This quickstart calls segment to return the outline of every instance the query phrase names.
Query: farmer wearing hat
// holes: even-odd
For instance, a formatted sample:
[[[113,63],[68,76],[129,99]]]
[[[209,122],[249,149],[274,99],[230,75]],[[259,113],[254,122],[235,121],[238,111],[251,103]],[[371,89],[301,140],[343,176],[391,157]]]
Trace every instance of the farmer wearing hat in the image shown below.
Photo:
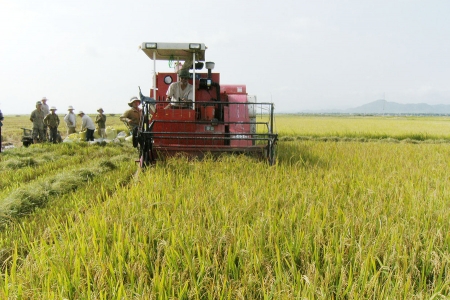
[[[45,97],[43,97],[41,101],[42,105],[42,107],[41,108],[45,115],[48,115],[50,113],[50,109],[47,103],[46,103],[48,99]]]
[[[76,117],[73,111],[75,109],[71,106],[69,106],[68,109],[68,113],[65,115],[64,120],[66,124],[67,128],[67,135],[69,135],[76,132]]]
[[[120,120],[126,123],[132,129],[133,129],[139,126],[142,113],[141,109],[139,107],[141,101],[136,97],[132,97],[128,103],[128,104],[131,108],[125,111],[121,117],[120,116]]]
[[[79,111],[78,116],[80,116],[82,121],[81,127],[81,131],[87,130],[86,131],[86,141],[94,141],[94,135],[95,127],[94,123],[91,118],[82,111]]]
[[[44,119],[44,125],[48,127],[50,131],[49,141],[55,144],[58,140],[58,127],[60,123],[60,121],[59,117],[56,113],[56,107],[52,106],[50,109],[51,113],[45,116]]]
[[[33,143],[41,142],[46,140],[46,138],[44,132],[44,122],[43,122],[45,115],[43,111],[42,110],[42,103],[43,102],[40,101],[36,102],[36,109],[32,112],[30,116],[30,120],[33,124],[33,132],[32,130]]]
[[[102,108],[100,108],[96,111],[99,113],[96,117],[95,123],[97,124],[97,129],[98,133],[101,138],[105,138],[106,136],[106,131],[105,133],[106,124],[105,126],[106,120],[106,115],[103,114],[103,111],[104,112]]]
[[[47,98],[45,97],[44,96],[41,100],[42,105],[41,108],[41,109],[44,113],[44,117],[48,115],[50,112],[49,107],[46,102],[47,102]],[[44,125],[44,134],[46,138],[48,137],[48,133],[47,126]]]
[[[192,99],[193,91],[193,87],[188,81],[190,77],[189,69],[181,69],[178,73],[179,81],[171,84],[168,89],[166,95],[166,101],[171,101],[170,105],[166,107],[166,109],[170,107],[173,108],[191,108]]]

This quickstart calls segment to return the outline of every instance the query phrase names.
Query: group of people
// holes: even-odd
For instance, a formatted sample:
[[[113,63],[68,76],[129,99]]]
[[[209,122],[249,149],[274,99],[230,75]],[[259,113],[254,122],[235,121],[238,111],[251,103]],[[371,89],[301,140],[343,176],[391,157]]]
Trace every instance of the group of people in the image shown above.
[[[57,143],[60,136],[58,129],[60,123],[60,119],[56,112],[57,110],[55,106],[49,107],[47,103],[48,99],[44,96],[41,100],[36,102],[36,109],[31,112],[30,119],[33,125],[32,132],[33,143],[43,142],[48,140],[53,143]],[[106,116],[102,108],[97,109],[98,114],[94,121],[86,114],[82,110],[75,115],[73,106],[68,106],[68,113],[63,117],[67,128],[67,136],[76,132],[77,120],[78,115],[81,119],[81,131],[86,131],[86,141],[93,141],[96,128],[100,137],[106,138]],[[188,69],[181,69],[178,73],[179,77],[179,81],[171,84],[168,89],[166,95],[166,100],[171,102],[166,108],[190,108],[192,101],[193,86],[188,81],[190,76]],[[127,104],[131,107],[120,116],[120,120],[124,122],[132,130],[139,126],[142,114],[142,110],[139,107],[141,103],[140,99],[136,97],[132,97]],[[3,116],[0,110],[0,134],[2,124]]]
[[[94,141],[94,133],[97,128],[98,133],[101,138],[106,138],[106,117],[102,108],[97,109],[98,114],[96,117],[95,122],[86,114],[82,111],[79,111],[77,115],[81,118],[81,131],[86,131],[86,141]],[[64,118],[67,128],[68,135],[76,132],[76,117],[74,111],[73,113],[74,108],[72,106],[68,106],[68,112]]]
[[[47,98],[43,97],[41,101],[36,102],[36,109],[30,114],[30,120],[33,124],[32,135],[33,143],[35,143],[47,141],[47,134],[48,136],[48,140],[53,143],[57,143],[59,134],[58,129],[60,122],[59,116],[56,113],[57,108],[53,106],[49,108],[47,104]],[[79,111],[77,115],[81,118],[81,131],[86,131],[86,141],[93,141],[96,127],[99,134],[102,138],[106,137],[105,127],[106,129],[106,117],[102,108],[97,109],[98,114],[96,117],[95,122],[87,115],[83,111]],[[68,113],[63,117],[67,127],[67,135],[71,134],[76,132],[77,119],[72,106],[68,106]],[[97,127],[95,125],[96,122]]]
[[[32,111],[30,116],[30,120],[33,124],[33,132],[32,130],[33,143],[41,142],[47,140],[47,128],[50,128],[50,133],[49,140],[54,143],[58,142],[57,141],[57,130],[60,121],[58,116],[56,114],[56,109],[53,105],[50,109],[46,103],[47,99],[45,97],[40,101],[36,102],[36,109]]]

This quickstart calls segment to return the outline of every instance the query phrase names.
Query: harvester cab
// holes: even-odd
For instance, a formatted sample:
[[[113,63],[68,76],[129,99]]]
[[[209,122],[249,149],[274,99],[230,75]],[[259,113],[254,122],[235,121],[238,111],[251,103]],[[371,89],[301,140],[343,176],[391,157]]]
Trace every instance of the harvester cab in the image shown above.
[[[207,48],[201,43],[166,43],[144,42],[140,48],[153,62],[152,86],[149,97],[144,95],[139,91],[142,107],[142,118],[139,126],[133,135],[133,145],[139,149],[140,160],[140,166],[145,167],[165,158],[180,153],[184,153],[190,156],[202,157],[205,153],[217,154],[226,153],[242,153],[254,155],[268,161],[271,166],[275,163],[275,149],[277,141],[277,134],[273,132],[274,118],[274,103],[258,103],[255,96],[247,94],[246,85],[242,84],[221,84],[220,79],[220,74],[212,72],[216,64],[205,61],[205,52]],[[171,85],[180,81],[179,74],[192,86],[187,99],[167,99],[168,91]],[[156,61],[168,61],[170,66],[175,68],[172,72],[156,72]],[[201,71],[205,67],[207,71]]]

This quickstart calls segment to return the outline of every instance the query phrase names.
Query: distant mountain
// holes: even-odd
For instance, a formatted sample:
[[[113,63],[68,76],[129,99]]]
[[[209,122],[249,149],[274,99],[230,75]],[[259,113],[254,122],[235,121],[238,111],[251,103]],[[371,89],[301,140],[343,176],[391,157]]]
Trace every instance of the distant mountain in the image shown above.
[[[389,102],[385,100],[378,100],[353,108],[342,110],[335,109],[315,111],[309,111],[305,113],[333,113],[356,114],[450,114],[450,105],[445,105],[441,104],[437,105],[430,105],[425,103],[411,104],[402,104],[394,102]]]
[[[376,100],[376,101],[354,108],[344,110],[347,113],[358,113],[391,114],[450,114],[450,105],[445,105],[441,104],[437,105],[430,105],[425,103],[411,104],[402,104],[394,102],[389,102],[385,100]]]

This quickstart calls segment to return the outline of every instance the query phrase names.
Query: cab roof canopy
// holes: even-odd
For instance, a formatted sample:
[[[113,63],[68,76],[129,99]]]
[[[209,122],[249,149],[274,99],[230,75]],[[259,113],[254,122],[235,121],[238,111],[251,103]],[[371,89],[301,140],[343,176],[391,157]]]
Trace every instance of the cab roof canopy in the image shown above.
[[[205,61],[205,50],[207,49],[203,43],[165,43],[147,42],[143,42],[140,48],[149,58],[157,60],[192,60],[193,54],[195,52],[195,61]]]

